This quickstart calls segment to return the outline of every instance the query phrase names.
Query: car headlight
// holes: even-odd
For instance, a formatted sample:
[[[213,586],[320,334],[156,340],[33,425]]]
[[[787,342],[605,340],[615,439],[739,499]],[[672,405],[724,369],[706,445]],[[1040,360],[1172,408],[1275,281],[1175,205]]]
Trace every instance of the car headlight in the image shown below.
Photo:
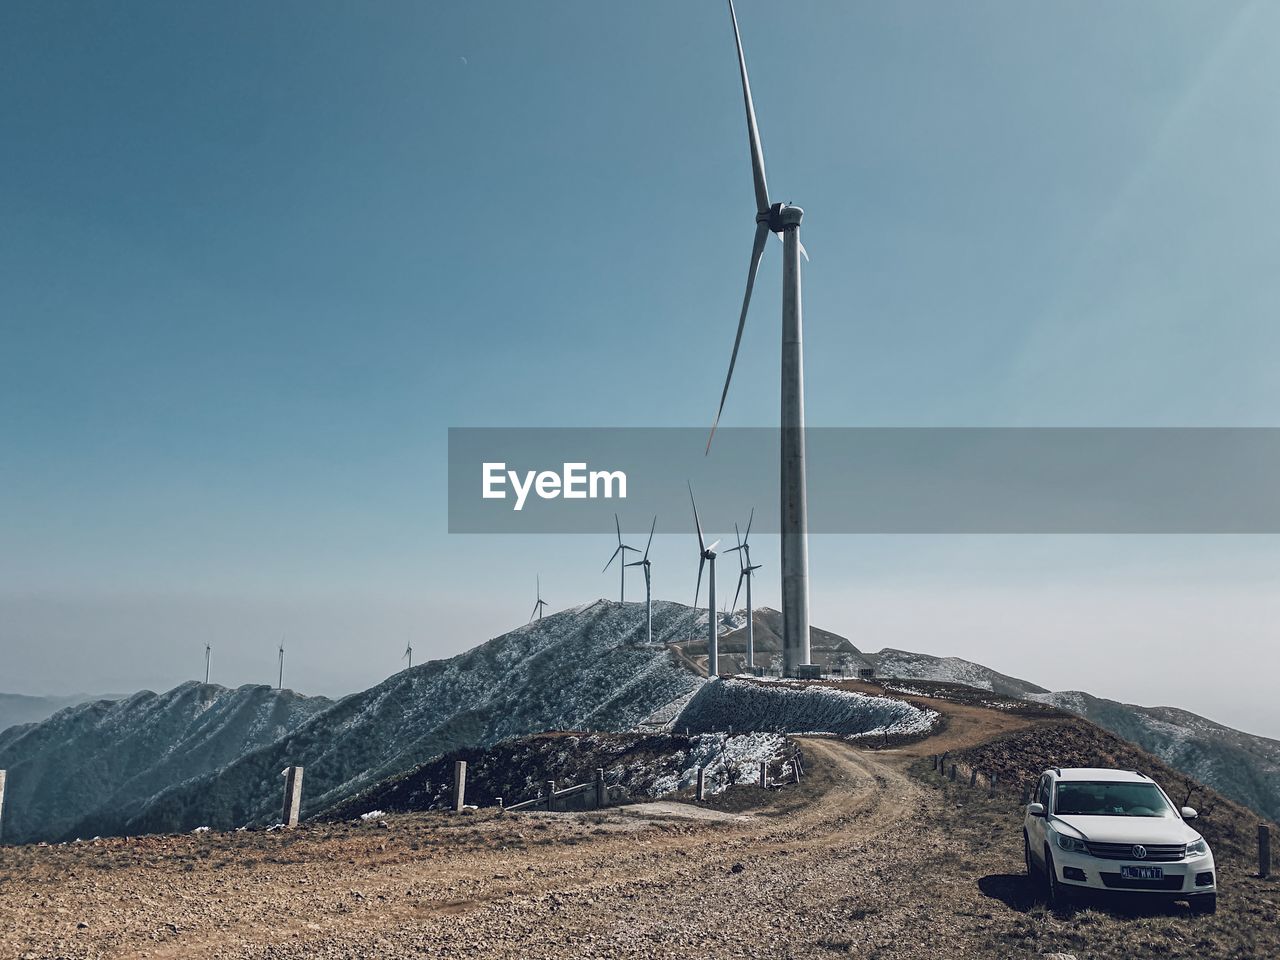
[[[1208,853],[1208,849],[1207,842],[1202,838],[1188,844],[1186,850],[1187,857],[1204,855]]]
[[[1085,843],[1081,840],[1059,833],[1056,837],[1057,846],[1064,851],[1080,853],[1086,853],[1087,849]]]

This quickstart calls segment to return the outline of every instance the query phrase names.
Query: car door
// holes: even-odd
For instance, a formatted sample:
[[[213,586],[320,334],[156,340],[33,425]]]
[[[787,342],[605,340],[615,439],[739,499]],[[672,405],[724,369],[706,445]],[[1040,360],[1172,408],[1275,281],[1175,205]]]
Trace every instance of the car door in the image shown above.
[[[1029,843],[1034,858],[1040,863],[1044,862],[1043,852],[1046,840],[1046,825],[1050,799],[1051,787],[1050,777],[1047,773],[1042,775],[1038,785],[1034,801],[1043,805],[1047,815],[1043,817],[1029,817],[1028,831]]]

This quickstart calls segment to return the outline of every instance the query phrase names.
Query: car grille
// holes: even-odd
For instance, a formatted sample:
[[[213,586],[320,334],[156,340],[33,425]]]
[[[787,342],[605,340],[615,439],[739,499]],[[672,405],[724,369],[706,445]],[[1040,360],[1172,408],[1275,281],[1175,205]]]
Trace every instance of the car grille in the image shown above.
[[[1140,859],[1134,856],[1133,850],[1134,844],[1128,843],[1103,843],[1087,842],[1086,846],[1091,855],[1098,858],[1113,860],[1121,860],[1138,863],[1147,863],[1174,862],[1182,860],[1185,856],[1185,845],[1173,844],[1145,845],[1146,857]]]
[[[1167,876],[1160,880],[1141,880],[1125,878],[1118,873],[1101,872],[1100,877],[1105,886],[1110,889],[1127,890],[1140,890],[1174,892],[1183,890],[1184,876],[1180,874]]]

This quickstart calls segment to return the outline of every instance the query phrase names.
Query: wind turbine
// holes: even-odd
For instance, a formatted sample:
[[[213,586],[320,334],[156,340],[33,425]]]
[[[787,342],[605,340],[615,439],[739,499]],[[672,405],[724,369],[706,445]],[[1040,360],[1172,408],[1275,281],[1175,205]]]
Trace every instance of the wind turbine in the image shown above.
[[[721,400],[707,445],[708,452],[724,406],[743,333],[757,271],[770,232],[781,236],[783,244],[783,279],[781,377],[780,521],[784,666],[786,675],[797,675],[799,666],[810,662],[807,518],[805,461],[802,315],[800,256],[808,257],[798,235],[804,210],[794,205],[769,202],[763,156],[735,9],[729,0],[745,108],[756,205],[756,229],[741,312]]]
[[[208,685],[210,673],[211,649],[211,645],[206,642],[205,653],[205,685]]]
[[[529,621],[531,623],[535,617],[540,620],[542,617],[542,611],[545,606],[545,601],[541,598],[540,591],[540,575],[537,576],[537,583],[536,602]]]
[[[626,566],[641,566],[645,577],[646,595],[646,629],[647,643],[652,644],[653,640],[652,635],[651,581],[651,563],[648,557],[656,525],[657,516],[655,515],[646,547],[642,559],[626,564]]]
[[[280,643],[278,650],[278,663],[279,669],[278,690],[282,690],[283,682],[284,650],[283,639]]]
[[[749,535],[755,510],[752,508],[745,536],[739,537],[737,546],[728,552],[739,552],[740,574],[734,600],[734,610],[745,578],[746,583],[747,620],[746,627],[746,659],[748,668],[754,668],[753,608],[752,603],[752,583],[754,571],[760,569],[762,565],[752,565],[749,550]],[[738,530],[735,522],[735,536]]]
[[[698,515],[691,485],[689,487],[699,545],[699,557],[698,578],[693,607],[697,610],[702,574],[705,565],[710,564],[708,581],[709,585],[708,613],[709,617],[708,632],[708,675],[712,678],[718,677],[718,642],[717,619],[715,605],[715,570],[716,548],[721,541],[717,540],[708,546],[705,542]]]
[[[402,655],[402,659],[408,658],[408,669],[412,669],[413,659],[412,661],[413,651],[411,640],[407,642],[405,653]]]
[[[610,559],[601,572],[607,571],[613,560],[621,555],[620,574],[621,578],[620,591],[620,602],[625,602],[625,569],[628,565],[625,560],[626,551],[641,552],[636,548],[624,544],[621,539],[620,524],[617,513],[615,513],[615,524],[617,535],[618,545]]]

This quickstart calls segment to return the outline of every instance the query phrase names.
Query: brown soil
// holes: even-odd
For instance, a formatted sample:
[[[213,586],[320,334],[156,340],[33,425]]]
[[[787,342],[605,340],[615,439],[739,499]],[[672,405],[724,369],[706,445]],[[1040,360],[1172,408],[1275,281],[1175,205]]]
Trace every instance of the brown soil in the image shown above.
[[[800,785],[769,792],[750,787],[712,807],[749,815],[709,820],[673,817],[671,810],[569,814],[410,814],[376,825],[312,824],[288,833],[201,834],[0,850],[0,957],[306,958],[492,957],[512,960],[570,955],[629,958],[825,957],[1040,957],[1057,952],[1085,958],[1176,957],[1270,957],[1280,955],[1280,883],[1251,878],[1249,863],[1231,855],[1220,865],[1227,891],[1216,917],[1192,917],[1183,905],[1153,910],[1112,907],[1053,914],[1038,906],[1023,874],[1018,799],[947,783],[918,755],[973,746],[994,729],[1011,737],[1039,727],[1036,719],[947,704],[949,723],[944,735],[903,750],[867,751],[834,739],[804,739],[808,775]]]

